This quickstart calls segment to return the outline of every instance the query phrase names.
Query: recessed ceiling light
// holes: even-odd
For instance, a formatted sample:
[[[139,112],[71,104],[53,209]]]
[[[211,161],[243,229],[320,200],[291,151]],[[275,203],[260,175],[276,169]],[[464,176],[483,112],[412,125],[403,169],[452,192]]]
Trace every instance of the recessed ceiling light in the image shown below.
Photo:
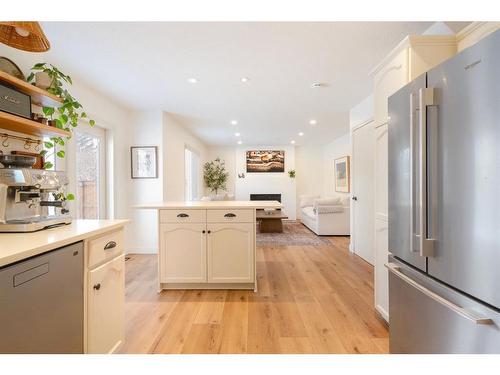
[[[241,145],[242,143],[241,139],[240,141],[239,139],[237,142],[238,145]]]
[[[237,125],[238,123],[238,121],[236,120],[232,120],[229,122],[233,125]]]
[[[242,77],[241,80],[242,83],[246,83],[249,82],[249,78],[245,77]]]
[[[189,78],[187,81],[190,83],[194,84],[198,82],[197,78],[196,78],[192,77],[194,78]]]
[[[303,136],[305,134],[303,132],[299,132],[298,134],[299,136]]]
[[[289,143],[294,144],[297,142],[294,140],[293,140]]]
[[[312,118],[309,122],[310,125],[316,125],[317,124],[317,120],[313,119]]]
[[[237,137],[241,136],[240,135],[239,131],[238,133],[237,131],[234,135]]]

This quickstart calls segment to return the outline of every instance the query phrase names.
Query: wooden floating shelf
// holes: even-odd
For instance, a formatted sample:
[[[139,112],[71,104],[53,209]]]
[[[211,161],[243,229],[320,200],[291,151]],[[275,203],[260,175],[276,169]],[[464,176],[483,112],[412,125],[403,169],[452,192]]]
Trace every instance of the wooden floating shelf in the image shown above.
[[[56,136],[67,137],[71,136],[71,133],[62,129],[57,128],[42,124],[32,120],[0,111],[0,128],[16,132],[37,136],[41,137],[46,136]]]
[[[32,103],[40,106],[55,107],[59,107],[64,102],[60,98],[52,94],[29,83],[15,77],[4,72],[0,71],[0,81],[8,84],[14,87],[19,91],[23,93],[31,96]]]

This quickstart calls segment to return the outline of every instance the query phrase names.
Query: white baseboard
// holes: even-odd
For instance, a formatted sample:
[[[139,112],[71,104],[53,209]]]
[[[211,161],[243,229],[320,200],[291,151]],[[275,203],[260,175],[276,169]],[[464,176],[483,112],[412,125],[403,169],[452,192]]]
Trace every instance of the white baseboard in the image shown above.
[[[375,307],[376,309],[386,322],[389,323],[389,315],[387,311],[379,305],[376,305]]]

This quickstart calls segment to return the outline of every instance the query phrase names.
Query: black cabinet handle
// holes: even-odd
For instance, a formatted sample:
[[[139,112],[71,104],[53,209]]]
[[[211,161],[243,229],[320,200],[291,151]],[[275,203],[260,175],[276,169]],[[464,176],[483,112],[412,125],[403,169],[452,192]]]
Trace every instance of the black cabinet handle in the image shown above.
[[[207,233],[210,234],[211,232],[209,229]]]
[[[184,213],[181,213],[176,216],[179,218],[185,218],[189,217],[189,215]]]
[[[202,230],[202,233],[205,234],[207,232],[204,230]]]
[[[232,213],[227,213],[223,216],[227,218],[232,218],[236,217],[236,214]]]
[[[104,250],[109,250],[115,248],[117,245],[118,244],[114,241],[110,241],[104,246]]]
[[[99,283],[93,286],[94,291],[95,290],[100,290],[101,286],[101,284]]]

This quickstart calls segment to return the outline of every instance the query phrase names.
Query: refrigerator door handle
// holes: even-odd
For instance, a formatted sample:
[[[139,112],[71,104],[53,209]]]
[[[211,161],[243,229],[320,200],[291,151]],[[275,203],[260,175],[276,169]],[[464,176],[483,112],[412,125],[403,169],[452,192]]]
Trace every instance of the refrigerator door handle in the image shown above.
[[[427,187],[428,189],[427,177],[428,173],[427,168],[427,105],[434,105],[434,90],[431,88],[421,88],[419,91],[419,135],[418,139],[419,147],[419,200],[418,204],[419,208],[419,232],[418,237],[420,245],[419,247],[421,256],[426,257],[434,256],[434,240],[427,237],[428,233],[427,228],[427,203]]]
[[[415,232],[414,224],[415,214],[415,196],[415,177],[414,179],[415,167],[414,165],[415,161],[415,155],[414,157],[415,149],[414,145],[415,141],[415,115],[416,111],[414,103],[414,93],[410,93],[410,135],[409,140],[410,144],[409,149],[409,162],[410,166],[409,171],[410,200],[410,216],[409,220],[410,240],[410,252],[420,252],[418,246],[415,246],[415,239],[418,239],[418,236]]]
[[[480,324],[487,325],[493,324],[493,319],[478,316],[471,312],[466,310],[450,301],[442,297],[425,287],[421,285],[411,278],[407,276],[400,271],[400,267],[394,263],[388,263],[384,265],[390,272],[408,284],[421,292],[428,297],[439,303],[445,307],[455,312],[470,321],[476,324]]]

